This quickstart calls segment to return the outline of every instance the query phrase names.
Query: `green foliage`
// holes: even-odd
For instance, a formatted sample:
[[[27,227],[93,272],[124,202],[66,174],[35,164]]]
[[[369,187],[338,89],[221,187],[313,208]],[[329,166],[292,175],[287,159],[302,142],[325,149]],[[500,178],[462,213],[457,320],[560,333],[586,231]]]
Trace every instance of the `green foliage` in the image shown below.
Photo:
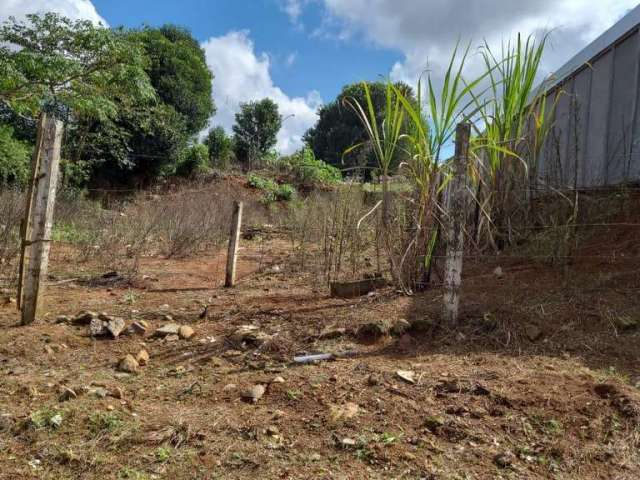
[[[176,168],[176,175],[184,177],[196,176],[209,172],[209,151],[207,145],[203,144],[194,144],[183,151],[179,162]]]
[[[88,423],[90,431],[94,434],[97,434],[107,432],[114,432],[122,427],[123,423],[118,414],[110,412],[104,412],[96,411],[89,416]]]
[[[130,40],[123,32],[95,26],[89,21],[73,21],[53,13],[41,15],[27,15],[27,21],[20,21],[13,18],[3,24],[0,30],[0,100],[16,111],[36,115],[44,108],[53,109],[60,113],[70,110],[76,114],[88,115],[100,119],[116,117],[118,112],[117,102],[122,96],[151,99],[156,96],[145,71],[146,59],[139,44]]]
[[[14,131],[12,127],[5,125],[0,125],[0,186],[4,184],[11,184],[24,185],[27,181],[29,176],[31,147],[25,142],[20,141],[14,138]]]
[[[315,157],[312,148],[305,147],[294,154],[280,159],[280,167],[285,169],[292,177],[297,184],[313,187],[318,187],[334,185],[338,183],[342,180],[342,175],[339,169]]]
[[[369,139],[366,129],[355,111],[344,103],[348,98],[352,103],[367,104],[366,91],[363,83],[356,83],[344,87],[335,101],[323,105],[318,111],[319,119],[315,126],[306,132],[304,140],[313,150],[315,156],[334,166],[338,165],[344,168],[353,169],[359,167],[370,169],[377,166],[377,161],[371,149],[365,148],[353,151],[345,156],[346,151],[354,145],[361,144]],[[376,117],[377,126],[381,126],[386,102],[386,95],[387,87],[386,82],[369,82],[367,86]],[[404,94],[411,102],[416,102],[413,90],[406,84],[399,82],[393,85]],[[400,162],[402,152],[398,151],[390,166],[393,170]]]
[[[212,166],[222,169],[228,168],[232,162],[234,157],[234,145],[233,138],[227,135],[223,127],[217,126],[209,131],[205,142],[209,149],[209,161]]]
[[[147,72],[158,95],[164,103],[172,107],[183,117],[188,135],[195,135],[205,128],[208,120],[215,111],[212,96],[212,74],[207,66],[204,52],[197,41],[188,30],[174,25],[166,25],[159,28],[146,27],[143,31],[130,33],[130,37],[142,43],[150,62]]]
[[[240,104],[240,110],[235,117],[236,124],[233,126],[236,158],[248,167],[257,166],[275,145],[277,140],[277,136],[282,124],[282,119],[279,113],[277,104],[269,98]]]
[[[30,414],[31,424],[37,429],[42,429],[46,428],[51,429],[55,429],[60,427],[63,421],[63,417],[62,412],[52,408],[44,407]]]
[[[278,184],[272,180],[254,174],[250,174],[247,183],[250,187],[263,191],[263,197],[262,201],[265,203],[271,203],[277,201],[289,201],[295,198],[296,194],[296,190],[292,185],[286,184]]]

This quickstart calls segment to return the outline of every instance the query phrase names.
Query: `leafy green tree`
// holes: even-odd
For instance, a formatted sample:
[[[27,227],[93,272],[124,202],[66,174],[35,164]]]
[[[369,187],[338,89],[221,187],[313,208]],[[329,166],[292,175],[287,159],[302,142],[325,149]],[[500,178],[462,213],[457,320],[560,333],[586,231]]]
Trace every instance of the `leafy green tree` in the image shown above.
[[[223,169],[227,169],[233,159],[234,151],[234,145],[233,138],[227,135],[223,127],[218,126],[209,130],[205,143],[207,144],[209,151],[209,160],[211,165]]]
[[[277,135],[282,125],[282,118],[279,113],[277,104],[268,97],[262,100],[244,103],[240,104],[240,110],[235,116],[236,123],[233,127],[236,158],[250,168],[261,162],[262,158],[274,147],[277,141]]]
[[[345,86],[335,101],[323,105],[318,112],[319,118],[315,126],[310,129],[305,133],[304,140],[312,149],[316,157],[330,164],[345,169],[353,169],[364,168],[367,172],[378,164],[371,151],[365,148],[359,149],[345,155],[345,151],[356,144],[366,143],[368,138],[364,126],[353,109],[348,105],[347,101],[356,101],[361,105],[367,105],[362,82]],[[368,84],[377,119],[381,125],[384,115],[386,82],[373,82]],[[401,82],[395,84],[407,97],[416,102],[415,95],[411,87]],[[393,163],[392,167],[396,167],[400,160],[399,155]]]
[[[212,97],[212,74],[207,65],[204,51],[188,30],[174,25],[166,25],[159,28],[148,27],[139,32],[130,33],[131,37],[138,40],[142,43],[150,62],[147,72],[158,95],[166,105],[170,105],[183,116],[188,134],[195,135],[205,128],[209,118],[216,112]]]
[[[35,116],[45,108],[61,115],[89,115],[99,119],[116,117],[118,113],[117,103],[123,96],[153,100],[155,94],[145,70],[146,58],[140,45],[129,38],[122,32],[94,26],[90,21],[73,21],[53,13],[41,15],[27,15],[27,21],[19,21],[13,18],[0,26],[0,101],[18,113]]]

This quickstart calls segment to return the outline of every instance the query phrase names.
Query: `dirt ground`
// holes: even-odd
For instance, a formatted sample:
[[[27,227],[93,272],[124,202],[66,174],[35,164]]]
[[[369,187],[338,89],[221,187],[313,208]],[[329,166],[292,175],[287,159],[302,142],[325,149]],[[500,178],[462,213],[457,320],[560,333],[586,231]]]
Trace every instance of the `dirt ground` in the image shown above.
[[[224,253],[190,260],[144,259],[134,283],[69,281],[79,276],[73,265],[55,262],[38,324],[17,328],[18,313],[10,303],[0,308],[0,479],[248,479],[640,479],[639,339],[638,327],[640,272],[634,249],[638,249],[637,229],[608,236],[608,259],[588,253],[601,250],[602,236],[581,247],[584,260],[571,265],[568,279],[559,268],[513,255],[500,258],[468,258],[465,267],[461,326],[455,331],[435,328],[442,293],[437,289],[407,297],[387,288],[357,299],[333,299],[315,276],[290,270],[284,240],[275,236],[259,241],[243,241],[239,286],[223,289]],[[59,315],[73,316],[86,309],[149,323],[148,333],[124,335],[115,340],[90,338],[87,327],[55,322]],[[153,331],[170,320],[194,328],[192,339],[154,338]],[[135,374],[124,374],[115,367],[121,358],[145,348],[151,360]],[[358,337],[359,325],[397,325],[396,335]],[[293,363],[293,356],[319,352],[340,353],[335,360],[303,365]],[[246,342],[238,341],[233,334],[243,324],[257,327]],[[247,388],[264,385],[264,393],[256,402],[242,398]],[[401,318],[413,324],[409,331],[401,332]],[[86,266],[82,277],[101,274]]]

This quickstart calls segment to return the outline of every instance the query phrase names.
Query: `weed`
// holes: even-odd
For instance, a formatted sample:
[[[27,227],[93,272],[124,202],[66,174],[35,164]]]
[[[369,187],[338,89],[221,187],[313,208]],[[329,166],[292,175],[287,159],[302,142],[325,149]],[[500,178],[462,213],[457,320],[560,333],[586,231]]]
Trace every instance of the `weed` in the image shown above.
[[[115,413],[95,412],[90,415],[88,422],[90,431],[94,434],[98,434],[106,432],[110,433],[118,430],[122,427],[123,423],[119,416]]]
[[[163,446],[159,447],[155,450],[155,457],[158,462],[162,463],[166,463],[171,458],[172,454],[172,450],[170,447]]]
[[[63,421],[63,415],[61,411],[49,407],[45,407],[34,412],[30,416],[31,424],[37,429],[47,428],[50,429],[56,429],[60,427]]]
[[[296,401],[302,397],[302,392],[295,390],[288,390],[287,393],[287,398],[292,401]]]
[[[148,475],[135,469],[128,467],[123,467],[118,473],[118,479],[127,480],[146,480],[150,477]]]

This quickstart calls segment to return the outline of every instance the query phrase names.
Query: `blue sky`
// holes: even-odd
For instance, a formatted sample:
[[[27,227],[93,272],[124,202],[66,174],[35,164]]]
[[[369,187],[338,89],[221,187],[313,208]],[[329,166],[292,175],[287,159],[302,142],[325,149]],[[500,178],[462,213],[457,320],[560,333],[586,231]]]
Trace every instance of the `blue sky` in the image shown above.
[[[218,110],[209,123],[230,129],[239,103],[266,97],[274,98],[286,120],[278,138],[278,149],[286,154],[300,147],[303,133],[316,122],[316,109],[323,103],[333,100],[344,84],[357,81],[377,79],[386,76],[415,85],[419,76],[428,69],[436,84],[441,78],[451,51],[458,40],[478,45],[484,40],[494,47],[520,33],[527,35],[551,31],[551,43],[545,54],[542,69],[550,74],[639,3],[634,0],[531,0],[524,2],[511,0],[122,0],[0,0],[0,21],[11,15],[21,17],[28,13],[54,11],[73,18],[84,18],[113,27],[123,25],[129,27],[170,23],[186,26],[201,43],[214,76],[214,97]],[[466,72],[471,76],[481,63],[479,55],[472,55]]]

